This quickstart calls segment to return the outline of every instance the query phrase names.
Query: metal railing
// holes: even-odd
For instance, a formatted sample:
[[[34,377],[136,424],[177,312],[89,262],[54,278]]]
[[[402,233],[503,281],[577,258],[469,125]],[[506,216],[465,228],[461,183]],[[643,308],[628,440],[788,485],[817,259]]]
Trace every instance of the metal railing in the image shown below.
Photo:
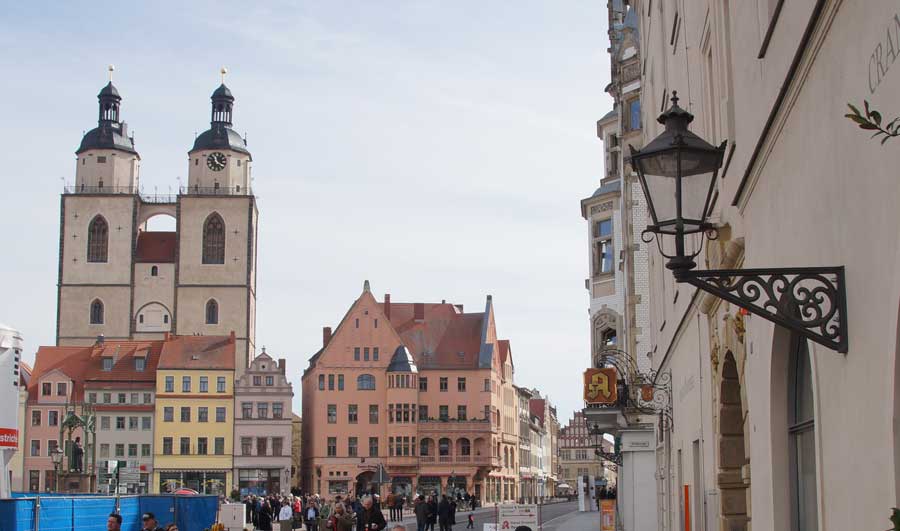
[[[186,195],[248,195],[251,193],[249,187],[243,187],[239,186],[233,187],[219,187],[221,186],[206,187],[196,186],[186,186],[180,187],[180,193]]]
[[[80,185],[76,186],[66,185],[63,190],[64,194],[125,195],[138,195],[146,203],[176,203],[178,194],[145,193],[132,186],[92,186]],[[211,187],[189,186],[183,186],[178,189],[180,195],[219,195],[223,196],[246,195],[251,195],[253,191],[248,187],[237,186],[233,187],[225,187],[215,186]]]
[[[132,186],[89,186],[82,185],[78,186],[64,186],[64,194],[120,194],[133,195],[137,193],[137,190]]]

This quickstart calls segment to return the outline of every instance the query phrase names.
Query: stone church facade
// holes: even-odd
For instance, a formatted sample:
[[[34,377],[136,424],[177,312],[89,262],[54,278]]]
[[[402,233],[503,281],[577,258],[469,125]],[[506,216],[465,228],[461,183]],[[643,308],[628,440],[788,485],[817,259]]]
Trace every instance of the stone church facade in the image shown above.
[[[98,126],[85,134],[76,153],[75,185],[66,188],[61,199],[57,331],[57,346],[92,345],[100,334],[111,340],[162,340],[167,333],[183,335],[236,335],[236,370],[243,371],[255,351],[257,203],[250,185],[252,157],[243,138],[232,129],[233,96],[224,83],[213,92],[210,128],[198,136],[188,153],[188,184],[173,196],[143,196],[139,191],[141,158],[120,112],[122,98],[111,81],[99,94]],[[175,219],[175,232],[148,230],[148,220],[157,216],[170,216]]]

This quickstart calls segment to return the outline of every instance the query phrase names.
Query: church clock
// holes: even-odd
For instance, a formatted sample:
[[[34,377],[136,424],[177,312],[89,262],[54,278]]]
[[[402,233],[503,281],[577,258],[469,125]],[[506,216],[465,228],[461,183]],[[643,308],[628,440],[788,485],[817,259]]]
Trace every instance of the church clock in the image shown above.
[[[207,158],[207,165],[211,170],[216,171],[220,171],[226,167],[227,161],[226,157],[223,153],[219,152],[212,152]]]

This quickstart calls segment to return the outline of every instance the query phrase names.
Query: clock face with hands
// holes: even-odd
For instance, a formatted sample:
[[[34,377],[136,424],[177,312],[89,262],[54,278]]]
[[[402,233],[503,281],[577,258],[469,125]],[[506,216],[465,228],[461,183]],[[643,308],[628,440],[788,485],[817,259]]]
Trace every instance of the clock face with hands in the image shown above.
[[[223,153],[219,152],[214,152],[209,154],[207,158],[207,165],[211,170],[216,171],[220,171],[226,167],[227,163],[227,158]]]

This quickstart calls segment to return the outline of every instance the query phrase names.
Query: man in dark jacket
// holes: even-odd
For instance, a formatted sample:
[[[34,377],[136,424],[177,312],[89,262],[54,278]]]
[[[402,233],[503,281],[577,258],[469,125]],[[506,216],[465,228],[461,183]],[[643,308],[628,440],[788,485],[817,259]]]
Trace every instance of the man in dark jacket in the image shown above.
[[[448,499],[446,495],[443,495],[437,509],[438,521],[440,531],[450,531],[451,511],[451,507]]]
[[[438,516],[438,502],[435,494],[428,498],[429,513],[428,526],[428,531],[434,531],[434,527],[437,522]]]
[[[357,514],[357,531],[381,531],[385,529],[387,523],[379,507],[373,501],[372,496],[367,496],[363,499],[361,511]]]
[[[414,503],[413,513],[415,514],[417,526],[417,531],[425,531],[428,524],[429,514],[429,506],[424,497],[420,494]]]
[[[142,515],[142,531],[162,531],[162,528],[159,526],[154,514],[151,512],[147,512]]]

